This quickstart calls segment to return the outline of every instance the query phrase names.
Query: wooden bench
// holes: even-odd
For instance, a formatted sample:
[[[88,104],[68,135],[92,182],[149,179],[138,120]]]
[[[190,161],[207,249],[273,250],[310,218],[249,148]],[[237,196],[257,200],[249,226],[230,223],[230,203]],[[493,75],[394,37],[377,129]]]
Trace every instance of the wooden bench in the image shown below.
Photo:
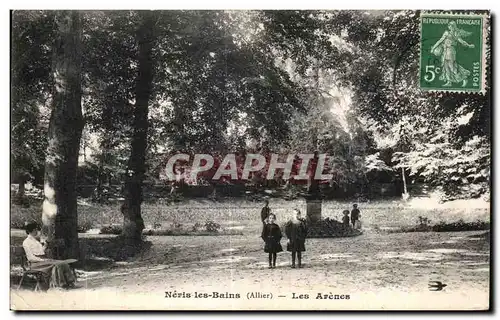
[[[20,289],[23,282],[27,276],[33,276],[36,280],[36,285],[33,291],[37,291],[42,289],[41,283],[48,285],[48,288],[53,287],[52,281],[46,278],[46,275],[41,271],[31,269],[31,264],[28,260],[24,248],[21,246],[11,246],[11,264],[20,265],[22,269],[22,274],[21,279],[16,289]],[[63,239],[53,240],[48,250],[54,253],[58,253],[61,247],[63,247],[64,243]],[[71,270],[76,280],[78,278],[76,270],[73,265],[70,265]]]
[[[27,258],[23,246],[11,246],[11,263],[14,264],[20,265],[22,269],[22,274],[21,279],[16,289],[20,289],[23,282],[26,276],[34,276],[36,283],[34,290],[35,291],[41,290],[41,284],[44,280],[42,271],[31,270],[30,263]]]

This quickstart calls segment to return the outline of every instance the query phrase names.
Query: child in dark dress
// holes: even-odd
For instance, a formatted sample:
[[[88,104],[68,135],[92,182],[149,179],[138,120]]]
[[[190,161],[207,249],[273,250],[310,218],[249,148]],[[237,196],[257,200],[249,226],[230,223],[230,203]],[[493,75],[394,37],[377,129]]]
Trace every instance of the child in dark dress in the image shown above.
[[[261,220],[263,224],[264,225],[265,225],[268,218],[271,213],[271,210],[269,206],[269,201],[267,200],[265,200],[265,204],[261,211]]]
[[[280,227],[275,223],[275,219],[276,219],[275,215],[271,213],[268,217],[268,223],[264,225],[262,233],[262,238],[265,243],[264,251],[269,254],[269,268],[276,268],[276,263],[277,253],[283,251],[280,241],[282,237],[282,233]]]
[[[343,213],[343,219],[342,217],[343,226],[347,229],[349,227],[350,223],[349,214],[349,210],[344,210]]]
[[[292,252],[292,268],[295,268],[295,262],[296,256],[298,259],[298,267],[301,268],[302,266],[302,252],[305,251],[305,240],[307,236],[307,230],[306,221],[302,218],[299,209],[294,209],[294,215],[291,220],[289,220],[285,226],[285,232],[288,239],[287,247],[287,251]]]
[[[359,220],[360,216],[360,211],[357,204],[353,204],[353,208],[351,212],[351,221],[353,225],[353,228],[356,228],[356,222]]]

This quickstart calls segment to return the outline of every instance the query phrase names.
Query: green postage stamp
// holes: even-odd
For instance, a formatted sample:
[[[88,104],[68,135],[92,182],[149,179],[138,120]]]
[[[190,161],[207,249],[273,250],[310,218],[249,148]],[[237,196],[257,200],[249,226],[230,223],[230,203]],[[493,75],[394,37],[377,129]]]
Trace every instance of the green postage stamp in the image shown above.
[[[487,21],[486,15],[472,14],[456,14],[422,13],[421,18],[420,67],[420,86],[422,90],[438,91],[473,92],[484,92],[486,84],[486,36],[487,32],[486,25]]]

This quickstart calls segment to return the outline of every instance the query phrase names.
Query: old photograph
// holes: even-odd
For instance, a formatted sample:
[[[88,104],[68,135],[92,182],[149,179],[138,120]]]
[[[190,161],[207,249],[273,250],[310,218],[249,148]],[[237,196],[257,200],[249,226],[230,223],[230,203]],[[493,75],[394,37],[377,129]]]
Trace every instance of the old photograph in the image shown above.
[[[475,10],[282,10],[11,10],[10,23],[10,309],[17,311],[46,310],[225,311],[272,310],[376,311],[405,310],[488,311],[491,307],[490,197],[491,141],[491,12]]]

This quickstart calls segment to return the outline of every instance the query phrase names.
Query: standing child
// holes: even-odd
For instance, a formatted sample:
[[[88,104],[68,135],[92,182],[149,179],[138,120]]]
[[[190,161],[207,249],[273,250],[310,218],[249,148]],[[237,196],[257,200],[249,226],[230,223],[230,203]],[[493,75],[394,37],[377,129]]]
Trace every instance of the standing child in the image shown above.
[[[294,214],[291,220],[286,223],[285,228],[285,232],[287,236],[288,240],[287,247],[287,251],[292,252],[292,268],[295,268],[295,262],[296,256],[298,259],[298,267],[301,268],[302,266],[302,252],[305,251],[305,240],[307,236],[307,230],[306,221],[302,218],[299,210],[295,208]]]
[[[276,268],[276,263],[277,253],[283,251],[280,241],[282,237],[282,233],[280,228],[275,222],[276,216],[271,213],[268,217],[268,223],[264,225],[262,233],[262,238],[265,243],[264,251],[269,254],[269,268]]]
[[[359,220],[360,216],[360,211],[357,204],[353,204],[353,208],[351,212],[351,221],[353,225],[353,228],[356,228],[356,222]]]
[[[343,216],[342,220],[344,228],[348,229],[349,225],[350,225],[349,216],[349,210],[344,210],[343,212]]]
[[[263,224],[263,226],[265,225],[268,218],[271,213],[271,211],[269,206],[269,202],[266,198],[264,206],[261,210],[261,220]]]

